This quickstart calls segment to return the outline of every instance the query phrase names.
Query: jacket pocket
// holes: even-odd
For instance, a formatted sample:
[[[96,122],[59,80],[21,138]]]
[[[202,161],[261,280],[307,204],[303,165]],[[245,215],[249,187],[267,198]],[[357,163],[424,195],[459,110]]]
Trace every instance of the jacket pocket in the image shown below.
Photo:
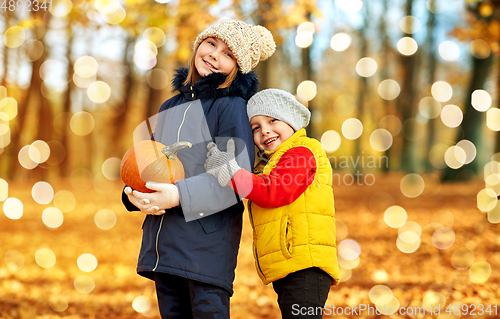
[[[288,259],[292,257],[293,248],[292,235],[292,226],[290,221],[287,215],[282,217],[281,221],[280,234],[280,245],[283,256]]]

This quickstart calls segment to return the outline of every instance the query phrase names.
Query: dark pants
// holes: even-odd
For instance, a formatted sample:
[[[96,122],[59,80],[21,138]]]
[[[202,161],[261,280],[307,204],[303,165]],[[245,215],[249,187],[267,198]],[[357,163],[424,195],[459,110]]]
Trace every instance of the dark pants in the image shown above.
[[[187,319],[204,319],[208,318],[219,319],[229,319],[229,300],[230,296],[228,292],[222,288],[212,285],[172,275],[161,273],[155,273],[154,276],[158,300],[159,308],[162,319],[170,318]]]
[[[273,282],[273,287],[278,295],[278,302],[282,315],[282,319],[322,319],[322,309],[326,302],[332,281],[332,278],[325,272],[318,268],[309,268],[292,273],[285,277]]]

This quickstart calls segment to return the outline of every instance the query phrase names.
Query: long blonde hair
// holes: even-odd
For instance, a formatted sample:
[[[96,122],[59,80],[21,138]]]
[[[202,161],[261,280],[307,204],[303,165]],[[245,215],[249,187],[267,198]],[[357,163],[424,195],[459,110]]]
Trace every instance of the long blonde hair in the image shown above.
[[[199,80],[201,76],[198,72],[195,65],[195,59],[196,53],[199,47],[199,44],[198,47],[194,50],[190,59],[189,69],[188,74],[186,79],[183,83],[183,85],[188,85],[194,83]],[[225,82],[220,85],[219,85],[218,89],[221,89],[229,87],[232,83],[236,76],[239,70],[237,62],[235,66],[232,70],[227,76]]]

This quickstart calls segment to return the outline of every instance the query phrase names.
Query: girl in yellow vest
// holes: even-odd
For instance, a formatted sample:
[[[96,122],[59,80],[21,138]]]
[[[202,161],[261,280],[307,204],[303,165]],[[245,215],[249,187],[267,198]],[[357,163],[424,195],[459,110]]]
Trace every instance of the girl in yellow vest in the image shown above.
[[[227,152],[220,151],[214,143],[209,144],[206,165],[207,172],[217,178],[222,186],[230,185],[240,196],[249,199],[249,213],[254,235],[253,250],[257,272],[265,284],[273,283],[273,287],[278,295],[278,301],[282,314],[282,318],[322,318],[322,313],[331,285],[336,285],[339,280],[339,273],[337,257],[334,204],[332,181],[332,169],[325,152],[318,141],[307,136],[304,128],[309,124],[310,112],[305,106],[298,102],[292,94],[278,89],[267,89],[256,94],[248,101],[247,111],[252,129],[254,142],[260,152],[260,157],[265,161],[264,165],[257,165],[256,169],[263,167],[262,171],[253,174],[239,167],[234,158],[234,142],[230,139],[227,144]]]

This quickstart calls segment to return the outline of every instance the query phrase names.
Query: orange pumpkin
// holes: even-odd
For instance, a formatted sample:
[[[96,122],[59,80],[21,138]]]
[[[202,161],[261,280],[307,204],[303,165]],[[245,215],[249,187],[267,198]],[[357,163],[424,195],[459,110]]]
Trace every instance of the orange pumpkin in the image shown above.
[[[181,161],[177,158],[176,154],[178,150],[191,146],[190,142],[180,142],[167,146],[155,141],[149,140],[145,140],[137,143],[127,150],[122,160],[120,168],[120,174],[124,183],[137,191],[150,193],[155,191],[149,189],[145,187],[146,182],[150,181],[162,183],[169,183],[173,184],[178,181],[184,179],[184,169]]]

